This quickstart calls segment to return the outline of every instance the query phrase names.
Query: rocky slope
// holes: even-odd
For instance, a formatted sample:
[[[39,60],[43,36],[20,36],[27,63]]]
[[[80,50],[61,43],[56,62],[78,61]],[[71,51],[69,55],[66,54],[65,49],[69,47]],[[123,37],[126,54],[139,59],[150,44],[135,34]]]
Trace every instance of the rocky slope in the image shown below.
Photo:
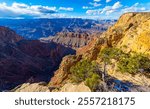
[[[2,44],[7,43],[14,43],[20,41],[22,39],[24,39],[18,35],[13,31],[11,31],[7,28],[1,27],[0,25],[0,44],[4,43]],[[5,37],[4,38],[4,36],[5,36]]]
[[[59,64],[64,56],[70,54],[74,54],[75,52],[74,50],[52,42],[50,43],[43,43],[39,41],[35,40],[29,41],[30,40],[25,40],[21,37],[19,36],[13,31],[9,29],[4,27],[0,27],[0,91],[14,88],[16,86],[25,82],[33,83],[34,82],[44,81],[48,81],[53,74],[53,72],[59,65]]]
[[[126,51],[129,52],[133,51],[138,52],[145,53],[149,54],[150,52],[150,30],[149,32],[150,26],[150,13],[129,13],[121,16],[119,21],[104,34],[103,37],[107,37],[109,46],[115,46],[122,49],[127,48]]]
[[[46,43],[51,42],[53,42],[63,45],[67,47],[70,47],[74,49],[80,48],[89,44],[90,41],[94,39],[97,35],[97,34],[101,34],[100,33],[96,33],[96,32],[92,34],[91,34],[87,32],[79,33],[81,32],[62,32],[58,33],[56,36],[52,37],[42,38],[40,40],[43,42],[48,42]]]
[[[16,87],[17,88],[12,89],[11,92],[50,92],[51,91],[46,85],[46,83],[42,82],[38,82],[40,83],[25,83]]]
[[[97,67],[98,65],[100,70],[98,74],[99,80],[97,81],[101,81],[95,91],[149,91],[150,89],[150,75],[149,77],[150,72],[149,71],[150,67],[148,58],[150,58],[150,36],[149,38],[150,30],[150,13],[125,13],[127,14],[123,14],[115,25],[109,28],[109,29],[88,45],[78,50],[77,55],[65,57],[62,62],[59,69],[56,71],[54,76],[51,80],[49,84],[49,86],[58,87],[62,87],[66,84],[70,83],[70,81],[74,75],[73,76],[72,70],[71,70],[73,66],[81,65],[84,61],[82,60],[90,60],[91,63],[97,63]],[[109,49],[107,50],[112,49],[119,48],[116,50],[121,50],[121,55],[123,54],[122,52],[124,52],[125,56],[130,56],[131,54],[131,58],[135,53],[136,55],[142,53],[147,59],[146,63],[148,63],[147,66],[147,71],[143,70],[142,73],[138,72],[134,72],[134,74],[132,74],[128,72],[123,73],[117,69],[118,65],[117,65],[120,61],[121,60],[113,59],[112,58],[111,63],[108,63],[107,67],[107,69],[104,63],[104,61],[107,57],[103,60],[102,57],[99,56],[102,51],[108,48]],[[130,70],[133,70],[133,66],[137,64],[138,63],[131,63],[134,64],[130,68]],[[82,68],[78,66],[81,70],[82,73],[83,68]],[[117,55],[119,57],[120,56],[114,53],[113,54],[113,55]],[[92,83],[95,80],[91,80]],[[77,70],[75,74],[77,75]],[[126,60],[129,61],[130,63],[130,60]],[[90,84],[87,85],[91,86]],[[138,62],[140,61],[135,61]],[[88,81],[90,80],[89,78]]]
[[[21,85],[18,86],[12,90],[10,91],[13,92],[91,92],[90,88],[88,87],[83,83],[82,83],[78,85],[70,83],[65,84],[60,90],[58,87],[58,89],[54,87],[49,87],[48,88],[47,83],[41,82],[37,83],[25,83]]]

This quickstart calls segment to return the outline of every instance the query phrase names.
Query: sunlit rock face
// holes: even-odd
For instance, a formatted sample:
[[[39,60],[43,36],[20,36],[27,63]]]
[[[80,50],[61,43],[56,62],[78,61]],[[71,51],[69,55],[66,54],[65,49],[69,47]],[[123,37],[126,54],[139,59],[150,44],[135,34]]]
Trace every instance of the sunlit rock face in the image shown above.
[[[49,83],[50,86],[62,86],[62,88],[66,84],[70,82],[69,80],[72,75],[71,76],[70,68],[75,65],[77,65],[75,64],[82,61],[80,60],[86,59],[97,62],[99,66],[103,67],[103,63],[98,55],[104,48],[117,48],[128,54],[132,55],[132,53],[141,54],[139,53],[143,54],[149,58],[150,58],[150,13],[125,13],[127,14],[123,14],[117,22],[105,32],[101,34],[86,46],[81,48],[77,50],[77,54],[73,56],[69,56],[63,59],[60,68],[56,71],[54,76]],[[106,82],[105,80],[106,87],[109,87],[109,85],[114,84],[114,86],[118,86],[111,89],[104,90],[107,91],[126,91],[123,89],[117,87],[127,87],[128,91],[149,91],[150,89],[150,85],[149,70],[147,74],[138,73],[134,75],[134,76],[128,72],[124,73],[119,72],[117,68],[117,60],[113,60],[110,65],[107,65],[107,67],[106,71],[109,76],[108,80]]]

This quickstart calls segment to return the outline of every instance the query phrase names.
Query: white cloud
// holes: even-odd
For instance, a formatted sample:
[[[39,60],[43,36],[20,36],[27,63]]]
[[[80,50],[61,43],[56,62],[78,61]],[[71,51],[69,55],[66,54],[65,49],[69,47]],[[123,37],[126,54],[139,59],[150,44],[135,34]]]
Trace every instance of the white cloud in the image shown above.
[[[59,10],[68,11],[73,11],[74,9],[75,8],[67,7],[60,7]]]
[[[93,2],[89,2],[89,4],[92,6],[83,6],[82,9],[91,9],[101,6],[103,4],[97,3],[101,1],[102,0],[93,0]]]
[[[100,2],[102,0],[94,0],[94,2]]]
[[[121,4],[119,1],[115,3],[112,7],[112,9],[117,9],[123,6]]]
[[[94,7],[98,7],[102,5],[101,4],[96,2],[93,3],[91,2],[88,3]]]
[[[101,13],[101,10],[97,10],[99,9],[95,10],[88,10],[87,9],[86,14],[91,15],[97,15]]]
[[[103,14],[108,15],[114,12],[115,12],[123,6],[120,2],[115,2],[117,3],[113,3],[115,4],[111,6],[105,6],[105,7],[101,9],[92,10],[88,10],[87,9],[86,14],[91,15],[96,15]]]
[[[93,9],[95,7],[83,6],[82,9]]]
[[[22,17],[20,18],[25,17],[39,17],[50,16],[52,14],[57,13],[56,7],[51,7],[39,5],[29,5],[21,3],[17,3],[15,2],[11,4],[13,5],[8,5],[4,2],[2,3],[0,3],[0,17],[17,17],[15,18],[19,17],[17,18]]]
[[[112,1],[113,0],[106,0],[106,3],[108,3]]]
[[[89,9],[89,7],[87,6],[83,6],[82,9]]]
[[[130,12],[136,12],[149,11],[150,9],[149,7],[149,9],[142,5],[138,3],[135,3],[135,4],[129,7],[127,7],[123,9],[122,10],[123,13]]]

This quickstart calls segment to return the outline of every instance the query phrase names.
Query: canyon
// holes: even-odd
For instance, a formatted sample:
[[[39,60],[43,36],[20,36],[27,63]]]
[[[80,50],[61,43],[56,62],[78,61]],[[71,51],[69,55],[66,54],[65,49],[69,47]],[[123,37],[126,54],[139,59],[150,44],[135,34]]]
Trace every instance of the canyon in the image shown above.
[[[17,35],[14,31],[4,27],[0,27],[0,70],[1,68],[0,77],[0,87],[1,91],[7,90],[15,92],[82,92],[146,92],[150,91],[150,36],[150,13],[148,12],[134,13],[127,13],[123,14],[115,24],[110,27],[110,25],[108,26],[106,31],[94,30],[90,28],[86,32],[81,29],[83,31],[57,31],[58,33],[53,34],[53,37],[49,36],[45,37],[37,37],[41,40],[27,40]],[[73,25],[74,30],[80,27],[75,28]],[[89,24],[90,26],[93,24]]]

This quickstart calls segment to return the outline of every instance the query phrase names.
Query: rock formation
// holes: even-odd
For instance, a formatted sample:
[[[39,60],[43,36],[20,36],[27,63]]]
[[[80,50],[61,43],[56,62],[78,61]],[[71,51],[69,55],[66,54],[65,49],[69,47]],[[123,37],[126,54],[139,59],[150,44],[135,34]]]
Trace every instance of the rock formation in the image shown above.
[[[62,32],[58,33],[56,36],[52,37],[42,38],[40,40],[43,42],[48,42],[46,43],[51,42],[53,42],[63,45],[67,47],[70,47],[74,49],[80,48],[89,44],[90,41],[94,39],[97,35],[97,34],[101,34],[100,33],[96,33],[96,32],[92,34],[87,32],[79,33],[81,32]]]
[[[132,56],[134,54],[132,53],[138,54],[142,53],[142,54],[147,56],[147,58],[150,58],[150,28],[150,13],[127,13],[122,15],[116,24],[115,24],[93,41],[88,45],[84,47],[77,50],[77,55],[65,57],[61,64],[60,68],[56,71],[54,76],[51,80],[49,84],[49,86],[59,86],[61,87],[66,85],[71,78],[72,74],[70,71],[70,68],[83,60],[83,59],[87,59],[93,62],[93,61],[99,64],[97,65],[103,67],[103,63],[102,59],[99,57],[99,53],[105,48],[117,48],[121,50],[127,54]],[[103,88],[106,87],[106,90],[109,91],[149,91],[150,87],[150,85],[149,70],[144,73],[142,73],[134,72],[134,76],[128,72],[124,73],[122,73],[116,69],[116,64],[119,61],[115,60],[111,60],[111,64],[107,65],[107,69],[104,71],[107,72],[107,76],[105,78],[105,86],[103,83]],[[148,66],[149,68],[147,69],[150,69],[150,65]],[[105,69],[100,69],[103,71]]]
[[[29,41],[31,40],[25,40],[21,37],[19,36],[13,31],[9,29],[4,27],[0,27],[0,90],[6,90],[11,89],[20,84],[27,82],[31,82],[31,83],[35,82],[44,81],[48,81],[53,75],[53,71],[57,69],[62,59],[65,55],[74,54],[75,54],[75,51],[71,49],[55,43],[54,42],[48,43],[43,43],[39,41],[35,40]]]

